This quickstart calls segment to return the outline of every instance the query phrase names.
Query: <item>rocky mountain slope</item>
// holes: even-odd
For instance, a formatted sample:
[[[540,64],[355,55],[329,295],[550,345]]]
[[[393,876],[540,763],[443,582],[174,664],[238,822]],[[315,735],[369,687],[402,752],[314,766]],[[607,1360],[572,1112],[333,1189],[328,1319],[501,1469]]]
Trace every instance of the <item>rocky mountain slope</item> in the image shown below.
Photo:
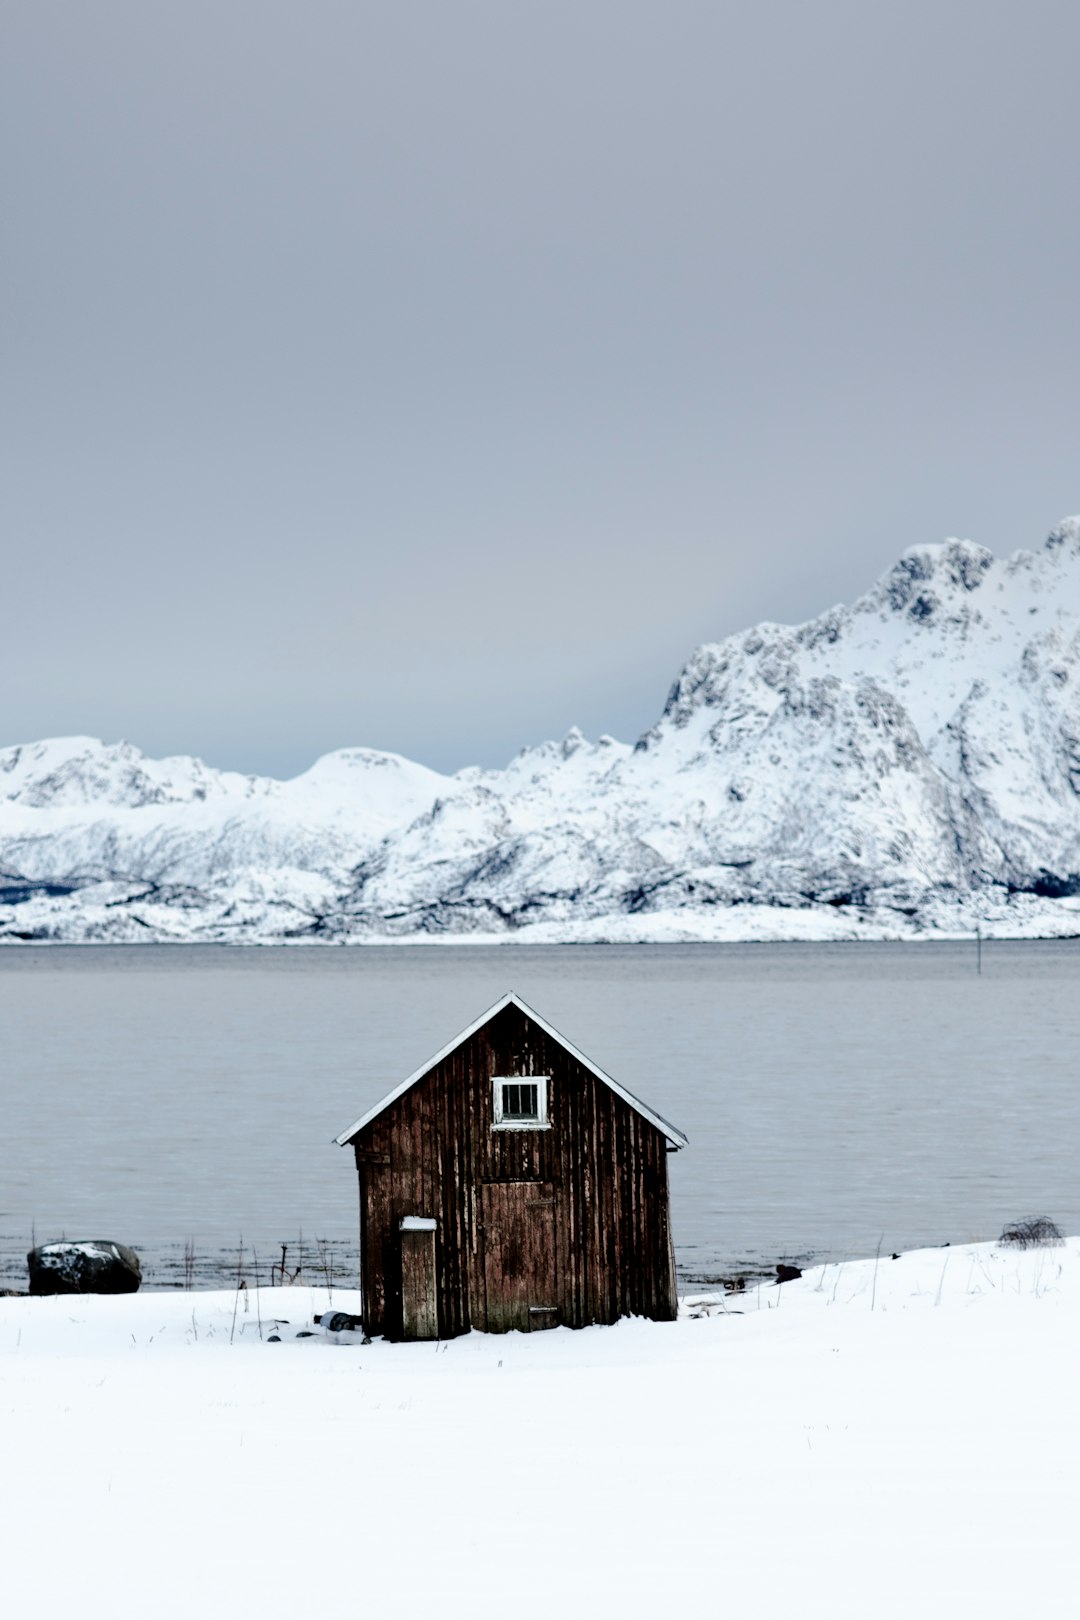
[[[0,750],[0,938],[58,940],[358,940],[476,936],[558,939],[897,937],[926,932],[1080,933],[1080,519],[1066,520],[1038,552],[1020,551],[1003,561],[968,541],[912,549],[864,597],[795,628],[767,623],[697,650],[677,678],[657,723],[633,746],[578,734],[523,750],[504,770],[439,774],[397,756],[359,748],[336,751],[287,783],[217,771],[192,758],[149,760],[132,746],[71,737]]]

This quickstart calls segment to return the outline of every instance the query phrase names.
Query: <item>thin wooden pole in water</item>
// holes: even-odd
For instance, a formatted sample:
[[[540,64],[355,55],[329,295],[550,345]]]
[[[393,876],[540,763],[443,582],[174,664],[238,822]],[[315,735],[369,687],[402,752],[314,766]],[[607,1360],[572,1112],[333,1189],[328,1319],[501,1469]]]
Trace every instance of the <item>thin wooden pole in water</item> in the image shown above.
[[[982,944],[981,931],[981,927],[976,924],[977,956],[977,974],[981,977],[981,948]]]

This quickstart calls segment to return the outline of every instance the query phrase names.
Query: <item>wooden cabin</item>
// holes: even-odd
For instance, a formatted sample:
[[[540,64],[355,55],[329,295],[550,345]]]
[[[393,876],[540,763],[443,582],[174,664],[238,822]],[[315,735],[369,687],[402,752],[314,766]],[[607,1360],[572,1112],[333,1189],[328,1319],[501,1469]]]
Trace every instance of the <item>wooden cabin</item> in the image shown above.
[[[494,1332],[609,1323],[629,1314],[671,1321],[677,1308],[666,1155],[688,1144],[686,1137],[597,1066],[514,994],[510,992],[335,1140],[354,1147],[360,1192],[360,1279],[365,1332],[395,1339],[449,1338],[474,1328]]]

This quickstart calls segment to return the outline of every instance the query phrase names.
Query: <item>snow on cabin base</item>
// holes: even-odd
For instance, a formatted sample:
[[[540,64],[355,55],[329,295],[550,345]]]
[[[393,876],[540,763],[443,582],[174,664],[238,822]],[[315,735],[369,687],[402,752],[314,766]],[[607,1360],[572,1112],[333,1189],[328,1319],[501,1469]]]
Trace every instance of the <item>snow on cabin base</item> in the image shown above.
[[[839,1617],[1071,1615],[1077,1611],[1072,1543],[1080,1454],[1080,1401],[1075,1374],[1080,1310],[1080,1238],[1059,1247],[1021,1252],[981,1243],[823,1268],[783,1286],[688,1300],[679,1322],[406,1345],[333,1343],[311,1325],[328,1302],[325,1290],[155,1294],[113,1298],[0,1299],[5,1607],[40,1620],[133,1612],[190,1617],[342,1607],[396,1617],[435,1608],[444,1616],[643,1616],[680,1610]],[[334,1308],[355,1311],[357,1295],[335,1289]]]

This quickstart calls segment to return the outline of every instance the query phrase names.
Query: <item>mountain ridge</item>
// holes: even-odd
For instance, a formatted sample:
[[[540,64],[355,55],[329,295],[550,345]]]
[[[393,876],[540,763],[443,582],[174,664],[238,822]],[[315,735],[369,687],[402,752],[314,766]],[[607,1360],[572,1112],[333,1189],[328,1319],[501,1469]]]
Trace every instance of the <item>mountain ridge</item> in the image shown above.
[[[0,750],[0,939],[347,941],[432,938],[605,939],[892,937],[964,932],[1080,933],[1080,517],[1053,529],[1042,548],[1001,558],[966,539],[912,547],[858,599],[793,627],[765,622],[695,649],[674,680],[658,720],[631,745],[580,733],[523,748],[501,771],[470,766],[448,776],[397,755],[359,747],[334,750],[288,781],[217,770],[185,755],[154,761],[129,744],[57,738]]]

